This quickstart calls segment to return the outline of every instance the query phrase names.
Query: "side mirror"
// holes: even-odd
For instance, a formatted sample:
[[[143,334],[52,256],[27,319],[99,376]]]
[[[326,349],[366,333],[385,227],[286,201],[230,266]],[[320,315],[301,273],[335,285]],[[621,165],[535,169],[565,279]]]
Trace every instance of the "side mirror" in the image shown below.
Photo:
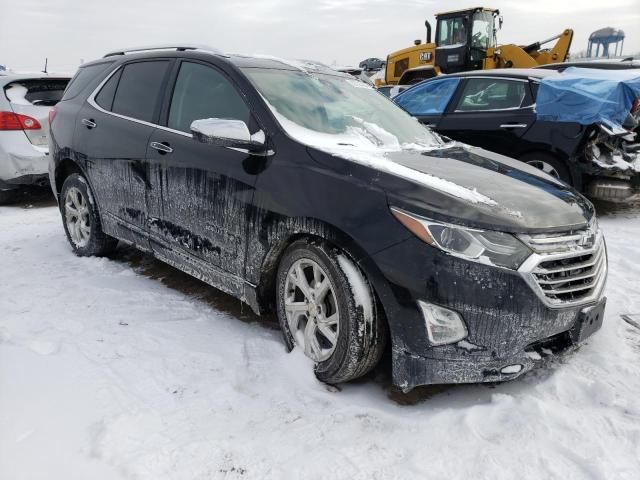
[[[499,18],[499,29],[502,29],[503,23],[503,18],[501,15]]]
[[[226,119],[210,118],[196,120],[192,122],[190,129],[194,139],[203,143],[207,143],[223,147],[239,148],[254,152],[263,150],[265,145],[265,135],[261,130],[252,136],[245,121]]]

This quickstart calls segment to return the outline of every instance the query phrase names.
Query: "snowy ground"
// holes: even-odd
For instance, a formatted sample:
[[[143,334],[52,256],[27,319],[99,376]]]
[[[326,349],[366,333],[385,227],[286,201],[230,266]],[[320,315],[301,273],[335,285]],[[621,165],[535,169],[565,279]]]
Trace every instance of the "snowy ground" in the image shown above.
[[[295,352],[287,355],[273,319],[259,320],[239,303],[189,277],[129,249],[122,249],[111,259],[75,258],[66,242],[56,208],[48,204],[25,208],[24,204],[0,209],[0,478],[9,480],[196,479],[236,478],[267,479],[374,479],[378,478],[491,479],[640,479],[640,331],[619,320],[619,313],[640,312],[640,213],[626,213],[602,218],[610,253],[609,303],[604,329],[576,354],[514,382],[493,386],[424,387],[404,396],[390,389],[387,371],[337,390],[317,383],[305,358]]]

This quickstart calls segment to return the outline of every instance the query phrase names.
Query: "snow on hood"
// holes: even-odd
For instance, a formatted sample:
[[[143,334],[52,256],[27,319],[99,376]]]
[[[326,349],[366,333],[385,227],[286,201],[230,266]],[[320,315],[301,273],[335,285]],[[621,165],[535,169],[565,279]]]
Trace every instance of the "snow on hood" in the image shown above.
[[[418,171],[397,163],[388,158],[387,154],[394,152],[406,151],[425,152],[459,146],[458,142],[430,144],[400,144],[396,137],[378,125],[353,116],[353,119],[361,124],[357,127],[349,126],[344,133],[334,134],[320,132],[306,128],[290,120],[280,113],[264,99],[282,127],[286,130],[289,135],[304,144],[338,157],[353,161],[431,188],[475,204],[481,203],[490,206],[496,206],[497,202],[474,189],[468,188],[438,177]]]

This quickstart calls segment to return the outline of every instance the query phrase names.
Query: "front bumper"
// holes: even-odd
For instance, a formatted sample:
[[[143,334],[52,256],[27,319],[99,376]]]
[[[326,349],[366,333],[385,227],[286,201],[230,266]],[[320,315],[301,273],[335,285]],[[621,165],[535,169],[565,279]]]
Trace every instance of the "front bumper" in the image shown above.
[[[629,179],[611,178],[597,178],[590,182],[587,188],[587,194],[590,198],[620,204],[625,204],[634,203],[640,201],[640,174],[636,174],[633,178]]]
[[[597,304],[601,299],[601,292],[586,303],[567,306],[550,305],[532,287],[521,273],[468,261],[447,255],[412,238],[373,256],[374,260],[391,286],[390,293],[380,295],[389,323],[391,335],[394,384],[405,390],[428,384],[493,382],[513,379],[539,365],[549,354],[560,355],[570,351],[579,343],[573,333],[584,309]],[[464,319],[469,335],[463,340],[454,344],[435,346],[429,343],[424,320],[417,306],[417,300],[423,300],[458,312]],[[512,366],[520,366],[517,371],[513,368],[502,369]]]
[[[23,131],[4,131],[0,133],[0,180],[6,185],[23,185],[23,181],[30,185],[29,180],[40,176],[46,176],[48,171],[48,148],[36,146],[30,143]]]

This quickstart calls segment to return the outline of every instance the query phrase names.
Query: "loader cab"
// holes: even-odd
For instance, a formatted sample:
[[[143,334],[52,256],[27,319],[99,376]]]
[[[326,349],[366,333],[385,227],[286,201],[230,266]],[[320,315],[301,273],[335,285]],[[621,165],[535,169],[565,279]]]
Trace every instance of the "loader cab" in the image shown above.
[[[496,47],[496,19],[499,15],[499,11],[480,7],[444,13],[436,15],[437,20],[435,41],[436,45],[436,64],[443,73],[454,73],[471,70],[482,69],[489,49]]]

